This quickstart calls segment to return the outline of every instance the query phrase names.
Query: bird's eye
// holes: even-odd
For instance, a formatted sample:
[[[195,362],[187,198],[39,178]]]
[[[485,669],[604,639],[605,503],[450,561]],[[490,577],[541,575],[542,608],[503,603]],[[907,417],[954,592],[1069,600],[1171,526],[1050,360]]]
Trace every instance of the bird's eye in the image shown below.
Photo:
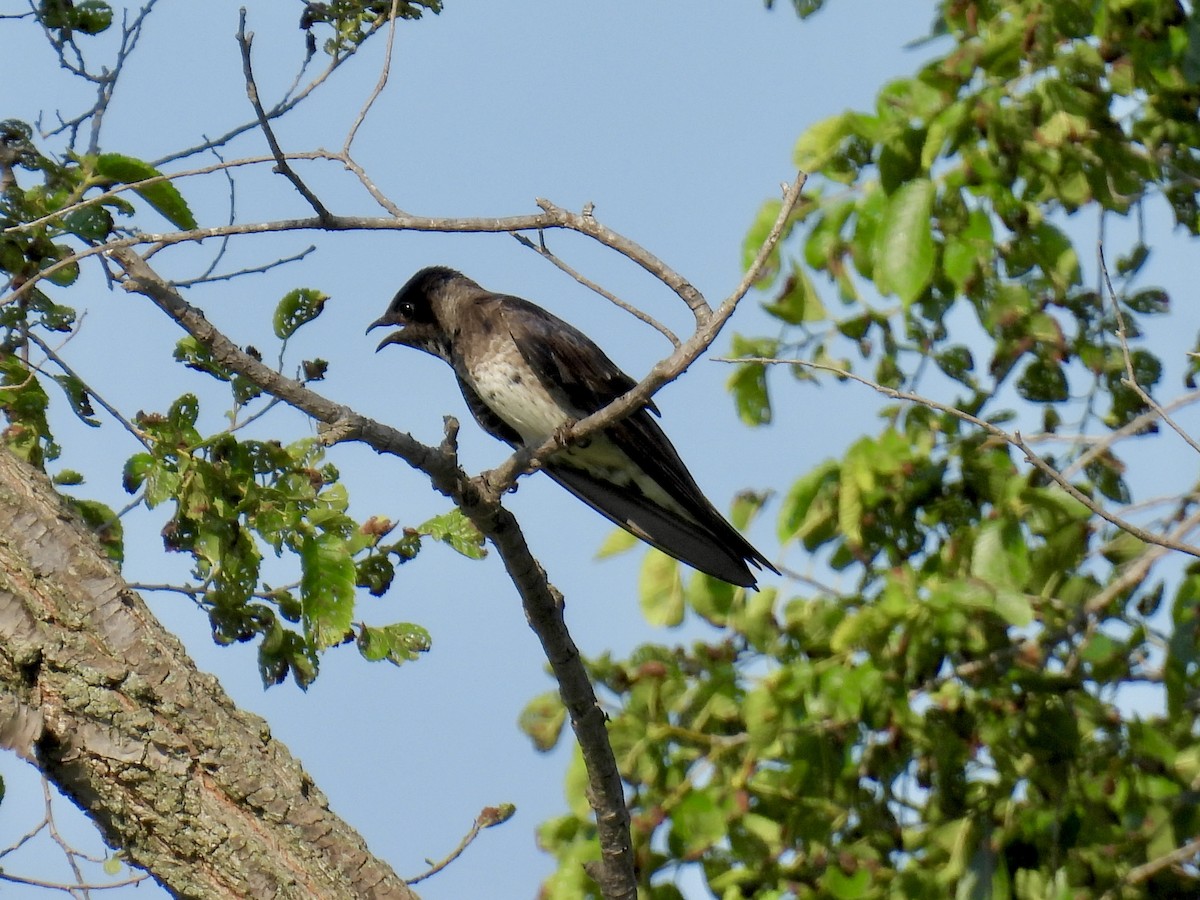
[[[410,301],[402,301],[398,306],[398,311],[401,316],[406,319],[412,318],[415,313],[415,304]]]

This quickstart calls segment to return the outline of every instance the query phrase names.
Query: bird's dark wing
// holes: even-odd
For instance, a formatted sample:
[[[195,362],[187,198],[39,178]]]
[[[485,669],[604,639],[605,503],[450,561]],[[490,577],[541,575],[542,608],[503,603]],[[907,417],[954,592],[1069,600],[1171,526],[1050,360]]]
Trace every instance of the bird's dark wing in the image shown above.
[[[689,514],[692,522],[665,509],[633,489],[620,487],[580,469],[547,461],[548,473],[599,512],[618,524],[630,526],[651,544],[705,572],[736,584],[753,585],[755,580],[743,560],[775,570],[770,564],[709,502],[651,413],[658,410],[650,403],[604,431],[611,441]],[[564,321],[518,297],[497,297],[508,329],[525,360],[562,391],[568,402],[585,416],[595,412],[633,388],[637,383],[617,367],[595,343]]]
[[[597,345],[573,326],[534,304],[515,296],[495,296],[497,307],[511,336],[526,362],[537,372],[542,373],[563,392],[567,401],[585,415],[599,410],[634,387],[637,383],[616,366]],[[649,402],[647,408],[657,413],[657,408]]]
[[[745,562],[744,539],[735,543],[718,539],[710,530],[661,506],[645,497],[633,487],[594,477],[584,470],[548,461],[545,465],[546,473],[578,498],[611,521],[665,553],[676,558],[698,570],[729,583],[746,587],[756,587],[756,578]],[[757,564],[758,552],[747,545],[750,551]]]

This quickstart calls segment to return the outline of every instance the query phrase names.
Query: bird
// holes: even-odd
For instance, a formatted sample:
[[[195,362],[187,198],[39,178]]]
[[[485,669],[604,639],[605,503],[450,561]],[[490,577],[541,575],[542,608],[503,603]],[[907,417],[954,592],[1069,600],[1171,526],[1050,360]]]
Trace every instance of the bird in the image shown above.
[[[588,336],[558,317],[521,297],[491,292],[460,272],[444,266],[430,266],[415,273],[395,295],[383,315],[367,328],[394,327],[379,343],[375,352],[393,344],[417,348],[451,365],[468,408],[484,431],[515,448],[536,448],[574,422],[600,410],[637,385]],[[655,418],[660,412],[651,400],[620,421],[550,454],[541,467],[556,482],[610,521],[666,554],[706,574],[736,586],[757,589],[757,576],[751,568],[779,571],[725,519],[707,499]]]

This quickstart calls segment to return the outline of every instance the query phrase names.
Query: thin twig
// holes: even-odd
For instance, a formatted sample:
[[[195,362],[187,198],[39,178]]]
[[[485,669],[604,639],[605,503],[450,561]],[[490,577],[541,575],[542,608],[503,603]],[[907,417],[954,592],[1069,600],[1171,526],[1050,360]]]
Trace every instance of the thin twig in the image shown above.
[[[0,304],[9,303],[30,292],[37,283],[69,266],[95,255],[108,255],[127,248],[150,246],[156,250],[183,243],[197,243],[229,235],[274,233],[299,230],[353,231],[374,230],[452,233],[507,233],[555,228],[578,232],[619,253],[652,274],[684,300],[693,311],[699,325],[697,334],[717,334],[752,281],[746,279],[724,302],[717,314],[712,311],[698,290],[680,275],[640,245],[601,224],[591,215],[573,213],[540,199],[543,212],[539,214],[491,218],[484,217],[442,218],[399,214],[387,217],[336,216],[292,219],[218,226],[163,233],[137,233],[114,238],[102,244],[87,247],[56,261],[25,281],[0,300]],[[325,152],[291,154],[289,158],[341,159],[338,155]],[[789,189],[790,201],[785,202],[784,211],[792,207],[803,184],[803,176]],[[783,214],[771,236],[777,241],[785,218]],[[757,261],[750,271],[761,271],[761,262]]]
[[[355,56],[358,48],[382,26],[382,20],[377,18],[372,24],[363,40],[344,55],[334,55],[326,68],[297,94],[295,89],[308,63],[307,58],[281,101],[266,113],[266,118],[271,121],[281,118],[293,109],[327,81],[337,69]],[[221,136],[184,149],[152,161],[151,165],[157,168],[167,163],[186,158],[225,145],[246,132],[260,126],[260,121],[257,117],[231,129]]]
[[[1101,896],[1100,900],[1114,900],[1119,894],[1119,889],[1124,885],[1134,885],[1142,883],[1164,869],[1174,865],[1189,862],[1200,853],[1200,837],[1196,837],[1173,851],[1132,869],[1123,876],[1116,885]]]
[[[1092,446],[1062,470],[1064,477],[1070,478],[1085,468],[1089,463],[1109,450],[1115,443],[1126,438],[1139,435],[1149,426],[1160,418],[1163,412],[1171,413],[1200,401],[1200,390],[1195,390],[1178,397],[1158,409],[1150,409],[1140,414],[1121,427],[1105,435],[1092,439]]]
[[[1086,602],[1083,613],[1090,616],[1097,615],[1124,591],[1144,581],[1153,565],[1167,553],[1170,548],[1165,543],[1150,546],[1142,553],[1123,568],[1119,577]],[[1169,539],[1181,541],[1200,525],[1200,510],[1180,519],[1179,523],[1168,535]],[[1181,506],[1180,513],[1185,508]]]
[[[363,105],[347,134],[342,150],[343,157],[349,157],[351,146],[358,131],[376,100],[382,92],[388,81],[392,58],[399,0],[392,0],[391,6],[388,17],[388,32],[383,61],[379,77],[374,88]]]
[[[48,833],[52,841],[57,844],[65,857],[75,879],[75,886],[66,889],[74,895],[78,890],[82,895],[83,900],[89,900],[89,893],[85,883],[83,873],[78,861],[78,854],[72,846],[67,843],[58,830],[53,813],[51,788],[48,779],[43,776],[42,785],[46,814]]]
[[[79,891],[96,891],[137,885],[150,878],[149,874],[145,873],[130,876],[121,880],[108,883],[86,883],[81,880],[76,884],[71,884],[40,879],[23,877],[7,871],[0,871],[0,880],[16,884],[26,885],[48,890],[55,890],[70,894],[74,894]]]
[[[134,50],[141,36],[144,23],[158,0],[148,0],[135,17],[132,24],[127,24],[127,18],[123,21],[121,39],[115,64],[112,69],[103,71],[103,81],[92,119],[91,132],[88,149],[89,154],[98,153],[100,142],[100,134],[103,120],[111,101],[115,87],[127,61]]]
[[[491,807],[484,809],[474,820],[471,827],[455,849],[444,859],[435,863],[427,859],[426,862],[430,864],[430,868],[425,872],[412,878],[404,880],[406,884],[411,885],[421,882],[443,870],[457,859],[478,836],[485,829],[507,820],[512,815],[513,807],[509,806],[499,808]]]
[[[282,257],[267,263],[217,275],[206,274],[193,279],[177,280],[172,283],[177,287],[183,288],[205,283],[213,283],[231,280],[244,275],[264,273],[281,266],[300,261],[316,250],[316,245],[309,245],[306,249],[286,257]]]
[[[226,180],[229,192],[227,224],[231,224],[236,221],[237,197],[236,182],[229,168],[221,168],[221,173]],[[196,282],[204,281],[214,272],[227,251],[231,238],[226,238],[222,240],[217,251],[206,268]],[[217,148],[213,148],[212,152],[219,162],[225,162]]]
[[[1196,452],[1200,454],[1200,444],[1180,426],[1175,421],[1143,388],[1137,380],[1128,343],[1125,319],[1117,295],[1110,278],[1105,259],[1102,243],[1098,248],[1099,267],[1117,320],[1117,337],[1122,351],[1126,374],[1122,383],[1134,391],[1142,401],[1164,421]]]
[[[246,10],[244,6],[240,11],[237,38],[243,62],[243,70],[247,95],[258,117],[259,125],[267,141],[276,162],[276,170],[287,178],[315,212],[319,220],[324,221],[330,218],[330,214],[318,197],[313,193],[291,167],[277,140],[260,99],[253,72],[251,47],[254,33],[245,32]]]
[[[142,432],[118,410],[85,382],[55,351],[35,334],[27,331],[25,338],[34,344],[57,366],[68,376],[78,382],[84,393],[93,399],[145,448],[149,449],[149,444]]]
[[[573,268],[562,260],[548,248],[544,238],[544,232],[539,232],[539,240],[536,244],[523,234],[513,232],[512,237],[522,245],[534,251],[581,284],[658,331],[668,339],[675,348],[680,347],[680,340],[671,330],[651,316],[608,291]]]

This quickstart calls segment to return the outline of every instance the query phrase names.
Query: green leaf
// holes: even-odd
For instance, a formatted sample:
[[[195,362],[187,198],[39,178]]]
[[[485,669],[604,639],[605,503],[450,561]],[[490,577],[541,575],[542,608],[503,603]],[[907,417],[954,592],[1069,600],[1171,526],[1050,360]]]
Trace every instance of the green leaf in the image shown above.
[[[851,546],[856,548],[862,545],[862,521],[864,509],[863,496],[863,487],[871,481],[870,463],[865,454],[852,453],[847,455],[840,472],[838,496],[838,524],[839,530]]]
[[[1200,9],[1193,4],[1187,26],[1187,48],[1182,63],[1182,72],[1188,83],[1194,86],[1200,84]]]
[[[1031,244],[1030,248],[1037,262],[1059,291],[1065,293],[1068,288],[1081,282],[1081,272],[1077,252],[1067,236],[1063,232],[1046,222],[1041,222],[1034,228],[1029,237]]]
[[[342,643],[350,636],[356,575],[354,563],[344,540],[330,532],[304,538],[300,553],[302,567],[301,594],[305,632],[308,638],[318,650]]]
[[[684,855],[695,853],[707,849],[724,837],[727,829],[727,815],[715,798],[716,789],[691,790],[675,807],[670,821],[673,835],[682,842]]]
[[[290,338],[301,326],[314,319],[322,312],[325,302],[329,299],[328,295],[314,289],[306,288],[297,288],[287,293],[278,303],[273,317],[273,327],[276,337],[282,340]]]
[[[59,384],[67,398],[72,410],[80,420],[89,426],[95,428],[100,427],[100,423],[94,416],[94,411],[89,394],[83,383],[75,375],[59,374],[52,377]]]
[[[431,646],[431,639],[427,630],[420,626],[410,623],[398,623],[381,627],[361,625],[356,638],[356,643],[362,656],[370,661],[386,660],[396,665],[416,660],[420,654],[428,651]]]
[[[658,550],[651,548],[643,559],[639,580],[639,596],[641,609],[648,623],[657,627],[674,627],[682,622],[684,611],[684,596],[680,573],[680,563]]]
[[[1148,315],[1163,314],[1169,311],[1170,302],[1167,292],[1161,289],[1145,289],[1129,297],[1123,298],[1124,304],[1133,311]]]
[[[742,264],[744,270],[749,270],[771,232],[782,208],[782,200],[772,199],[763,203],[749,228],[743,241],[742,252]],[[778,243],[768,257],[763,268],[760,283],[769,280],[779,269],[780,251]]]
[[[969,348],[964,345],[957,344],[948,346],[933,357],[939,369],[948,376],[968,386],[973,386],[975,381],[971,374],[974,367],[974,361]]]
[[[772,302],[763,306],[767,312],[789,324],[796,325],[822,321],[828,317],[819,295],[804,270],[796,267],[787,279],[781,292]]]
[[[566,709],[557,692],[553,691],[540,695],[529,702],[522,711],[519,718],[519,727],[533,742],[536,749],[541,752],[548,752],[556,746],[561,735],[566,719]]]
[[[854,114],[844,112],[811,125],[799,138],[794,149],[793,160],[798,169],[809,174],[818,172],[839,152],[843,140],[853,132]]]
[[[395,567],[391,560],[385,554],[377,553],[367,557],[356,564],[356,586],[366,588],[371,595],[378,597],[383,595],[392,584],[395,572]]]
[[[616,528],[610,531],[596,552],[596,559],[602,559],[618,555],[627,552],[637,546],[639,542],[635,536],[621,528]]]
[[[832,865],[826,871],[821,880],[822,886],[829,896],[838,900],[859,900],[868,896],[871,885],[870,872],[865,868],[859,868],[851,874],[844,873],[837,865]]]
[[[487,553],[484,537],[473,524],[459,509],[455,508],[444,514],[432,518],[416,527],[419,533],[428,535],[434,539],[447,544],[458,553],[471,559],[482,559]]]
[[[918,299],[932,281],[935,251],[931,224],[934,184],[927,179],[916,179],[904,185],[890,197],[878,232],[875,236],[874,271],[876,285],[881,292],[895,294],[907,305]]]
[[[1082,116],[1073,114],[1063,110],[1057,110],[1034,133],[1035,140],[1044,147],[1058,148],[1068,144],[1086,140],[1092,133],[1088,120]]]
[[[134,191],[165,218],[180,229],[189,230],[197,227],[196,220],[179,191],[170,181],[163,180],[152,184],[135,187]],[[97,173],[116,182],[130,184],[161,176],[160,172],[148,164],[138,159],[114,153],[108,153],[97,156],[96,167]]]
[[[993,268],[995,254],[993,230],[991,220],[986,213],[978,209],[972,209],[966,227],[946,234],[942,263],[943,270],[958,291],[963,293],[972,278]]]
[[[1046,403],[1066,401],[1069,396],[1068,381],[1061,365],[1043,357],[1037,357],[1027,365],[1016,384],[1016,388],[1021,397],[1032,402]]]
[[[113,229],[114,225],[111,213],[98,203],[94,203],[66,215],[63,220],[63,224],[69,231],[86,240],[98,242],[103,241]]]
[[[782,501],[777,521],[777,536],[781,543],[792,539],[800,525],[806,519],[810,507],[819,490],[833,479],[840,469],[835,461],[827,460],[795,482]]]
[[[762,425],[771,422],[772,414],[766,379],[766,365],[761,363],[738,364],[727,382],[727,388],[733,394],[737,411],[743,422],[750,425]],[[769,339],[752,340],[734,334],[731,350],[733,356],[745,358],[774,358],[778,348],[777,342]]]
[[[1023,589],[1030,574],[1029,552],[1026,539],[1019,525],[1001,520],[990,520],[981,526],[973,548],[971,563],[971,575],[994,588],[1006,588],[1017,590]]]
[[[121,521],[110,507],[98,501],[69,498],[70,505],[79,515],[84,524],[92,531],[110,560],[120,566],[124,558],[123,535],[123,527]]]
[[[730,584],[702,573],[698,572],[690,579],[686,593],[687,601],[694,611],[711,624],[719,628],[725,627],[735,596],[735,588]]]
[[[83,0],[77,3],[73,12],[73,25],[79,31],[89,35],[95,35],[103,32],[111,26],[113,18],[113,10],[109,5],[101,0]]]
[[[178,341],[172,356],[175,360],[182,363],[189,368],[208,374],[221,381],[228,381],[231,376],[229,370],[220,364],[212,357],[210,348],[200,342],[192,336],[188,335]]]
[[[57,269],[47,276],[47,280],[58,286],[71,286],[78,278],[80,270],[78,262],[73,261]],[[47,255],[40,263],[43,270],[71,256],[73,251],[65,245],[55,245],[53,253]]]
[[[996,595],[994,608],[997,614],[1011,626],[1022,628],[1031,624],[1034,619],[1034,612],[1033,607],[1026,595],[1017,591],[1009,590],[999,590]]]

